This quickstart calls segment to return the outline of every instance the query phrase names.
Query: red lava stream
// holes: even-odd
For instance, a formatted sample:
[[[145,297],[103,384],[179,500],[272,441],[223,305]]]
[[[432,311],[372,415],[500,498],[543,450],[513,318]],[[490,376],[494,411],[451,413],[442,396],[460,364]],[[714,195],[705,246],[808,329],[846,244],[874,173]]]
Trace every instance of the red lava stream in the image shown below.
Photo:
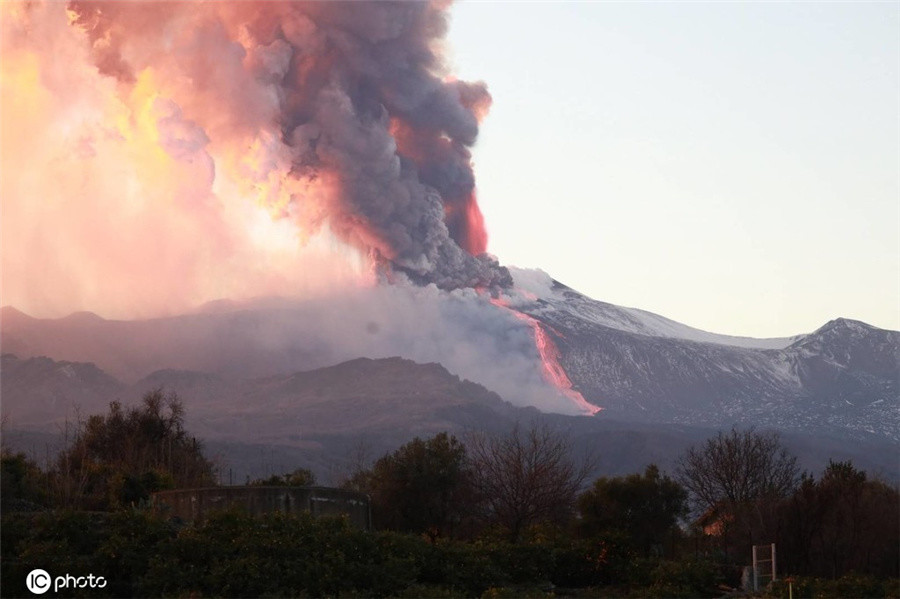
[[[527,323],[533,329],[535,344],[539,353],[542,364],[542,373],[545,380],[554,386],[564,395],[573,401],[579,409],[592,416],[603,409],[592,404],[585,399],[582,394],[574,389],[571,381],[559,361],[560,353],[558,348],[543,325],[536,319],[511,307],[506,300],[499,298],[490,298],[491,304],[510,311],[520,320]]]

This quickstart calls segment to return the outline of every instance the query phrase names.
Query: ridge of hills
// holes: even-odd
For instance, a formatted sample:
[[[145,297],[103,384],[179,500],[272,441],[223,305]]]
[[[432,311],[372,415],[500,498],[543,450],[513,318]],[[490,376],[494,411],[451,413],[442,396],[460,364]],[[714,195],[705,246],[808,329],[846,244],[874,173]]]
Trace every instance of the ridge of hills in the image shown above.
[[[3,415],[7,420],[4,443],[39,455],[48,446],[58,447],[65,418],[73,422],[74,406],[80,399],[91,399],[80,406],[82,415],[105,412],[108,401],[120,400],[126,405],[134,405],[147,390],[159,388],[177,393],[185,403],[188,432],[201,438],[221,469],[224,483],[264,476],[302,466],[314,469],[321,481],[333,483],[348,475],[359,461],[377,458],[416,436],[425,437],[444,431],[463,437],[475,431],[502,432],[516,424],[537,422],[568,434],[577,452],[597,454],[599,474],[623,474],[639,470],[652,461],[668,469],[683,450],[715,434],[712,428],[541,413],[533,408],[513,406],[482,386],[455,376],[438,364],[420,364],[401,358],[372,359],[360,358],[329,367],[291,374],[253,379],[227,380],[216,374],[171,369],[158,371],[131,385],[118,381],[91,364],[53,361],[47,358],[20,359],[10,354],[2,354],[0,388]],[[825,436],[785,433],[783,438],[805,467],[819,472],[830,459],[850,459],[860,466],[894,480],[900,475],[888,442],[875,438],[853,442]]]
[[[702,331],[649,312],[593,300],[545,275],[514,271],[520,293],[511,307],[535,319],[558,347],[560,363],[577,391],[603,410],[593,418],[543,414],[503,387],[504,398],[490,390],[511,372],[541,378],[529,326],[485,301],[461,297],[417,311],[415,301],[436,301],[426,294],[392,304],[399,296],[384,296],[370,313],[408,311],[403,331],[391,331],[354,309],[368,309],[367,297],[337,306],[269,297],[247,302],[216,302],[185,315],[139,320],[109,320],[85,311],[56,319],[38,319],[6,306],[0,313],[0,398],[3,415],[22,434],[48,435],[81,407],[81,414],[104,411],[109,400],[137,401],[145,391],[159,387],[177,392],[186,402],[189,430],[241,463],[244,471],[258,470],[261,458],[248,461],[247,453],[295,455],[321,469],[332,469],[365,444],[378,456],[412,438],[441,431],[500,430],[525,419],[551,422],[585,442],[604,445],[607,472],[631,472],[649,461],[669,463],[681,448],[733,425],[777,430],[803,451],[801,458],[816,469],[829,458],[849,459],[896,478],[900,419],[900,333],[844,318],[833,319],[811,333],[775,339],[736,337]],[[427,335],[437,335],[445,356],[476,350],[479,342],[502,340],[472,368],[472,359],[453,362],[455,374],[415,350]],[[514,355],[520,368],[494,372],[506,353]],[[461,349],[439,335],[462,326]],[[433,316],[450,319],[443,329],[419,329]],[[317,327],[316,317],[328,316],[326,325]],[[331,334],[337,325],[343,337]]]
[[[874,435],[900,442],[900,332],[884,330],[850,319],[835,319],[811,333],[787,338],[763,340],[723,336],[703,332],[650,313],[591,300],[556,281],[535,300],[515,307],[544,324],[560,351],[560,362],[576,388],[589,401],[604,408],[604,416],[621,420],[723,427],[734,423],[858,438]],[[235,380],[274,376],[328,366],[355,357],[346,347],[329,347],[327,338],[303,335],[311,314],[286,301],[246,305],[217,305],[215,309],[174,317],[129,321],[106,320],[87,312],[60,319],[35,319],[9,307],[3,308],[0,324],[0,347],[22,358],[44,356],[71,362],[91,362],[119,380],[132,384],[161,370],[184,370],[218,374],[228,386]]]

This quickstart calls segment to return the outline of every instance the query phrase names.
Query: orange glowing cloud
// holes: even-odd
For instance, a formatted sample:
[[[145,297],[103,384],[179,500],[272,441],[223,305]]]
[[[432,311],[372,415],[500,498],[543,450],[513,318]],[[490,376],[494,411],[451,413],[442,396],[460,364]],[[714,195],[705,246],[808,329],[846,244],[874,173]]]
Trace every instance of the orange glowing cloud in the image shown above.
[[[43,316],[85,308],[115,317],[174,312],[217,297],[314,294],[342,285],[371,282],[373,261],[444,288],[510,284],[509,274],[485,253],[487,236],[475,196],[469,150],[491,98],[481,84],[442,80],[440,59],[431,49],[443,34],[446,4],[397,3],[355,5],[284,2],[75,2],[3,2],[2,9],[2,242],[3,302]]]
[[[37,315],[58,315],[85,308],[113,316],[151,315],[180,310],[220,297],[311,294],[370,278],[363,255],[335,239],[327,227],[328,178],[304,182],[287,176],[291,168],[272,130],[231,129],[234,120],[217,120],[213,103],[204,111],[186,112],[190,95],[171,74],[147,65],[126,83],[104,74],[94,65],[87,34],[58,3],[36,4],[4,3],[0,110],[2,137],[2,253],[3,301]],[[304,202],[292,205],[290,197],[302,194]],[[207,132],[218,132],[215,142]]]

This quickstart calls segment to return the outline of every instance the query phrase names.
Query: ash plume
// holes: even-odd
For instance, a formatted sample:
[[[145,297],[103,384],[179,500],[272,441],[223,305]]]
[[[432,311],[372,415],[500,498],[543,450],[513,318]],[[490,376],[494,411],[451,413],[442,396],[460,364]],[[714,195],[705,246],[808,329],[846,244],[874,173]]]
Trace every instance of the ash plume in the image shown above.
[[[344,305],[353,312],[384,311],[388,316],[368,319],[405,333],[409,338],[394,342],[389,335],[369,335],[365,344],[335,341],[334,357],[360,352],[375,356],[386,350],[416,358],[441,361],[462,374],[540,406],[547,389],[557,398],[555,384],[540,377],[554,361],[539,326],[489,302],[515,290],[510,272],[487,253],[487,234],[478,204],[470,151],[492,100],[485,85],[452,79],[441,56],[449,2],[195,2],[39,1],[0,3],[0,135],[3,175],[0,179],[3,302],[36,316],[61,316],[85,309],[110,318],[133,319],[176,315],[212,300],[280,296],[323,305]],[[419,311],[409,306],[412,300],[433,306]],[[341,300],[363,288],[356,303]],[[337,333],[319,332],[324,341]],[[351,319],[337,310],[337,321]]]
[[[122,85],[135,85],[146,68],[162,70],[168,80],[180,80],[174,100],[214,141],[222,128],[261,128],[273,134],[272,150],[291,165],[287,173],[296,191],[278,199],[277,211],[315,227],[326,221],[336,236],[373,256],[381,265],[407,274],[412,281],[447,288],[511,286],[510,274],[486,253],[486,236],[477,203],[469,149],[478,137],[478,118],[486,112],[491,100],[484,84],[447,80],[437,47],[447,28],[446,2],[330,2],[158,3],[74,1],[69,4],[73,26],[82,28],[90,39],[95,65],[101,73],[117,78]],[[320,205],[311,211],[305,190],[326,187]],[[204,108],[233,123],[222,125],[202,116]],[[198,96],[213,103],[190,111]]]

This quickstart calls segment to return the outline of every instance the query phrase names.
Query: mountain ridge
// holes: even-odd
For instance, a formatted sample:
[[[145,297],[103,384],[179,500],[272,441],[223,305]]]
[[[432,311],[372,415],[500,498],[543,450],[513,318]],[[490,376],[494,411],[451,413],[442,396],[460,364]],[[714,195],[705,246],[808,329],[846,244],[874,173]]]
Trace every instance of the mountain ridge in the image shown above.
[[[605,407],[609,415],[628,420],[690,423],[711,426],[727,426],[732,423],[753,424],[787,430],[807,430],[859,436],[874,434],[900,441],[900,423],[896,409],[900,395],[900,332],[886,330],[846,318],[833,319],[811,333],[782,339],[783,347],[726,345],[718,339],[674,338],[659,334],[638,333],[614,320],[618,307],[612,306],[614,316],[606,318],[609,307],[554,281],[533,299],[520,303],[517,308],[549,326],[561,351],[561,362],[575,385],[588,401]]]
[[[897,406],[900,398],[900,332],[885,330],[847,318],[833,319],[809,334],[767,340],[736,338],[704,332],[651,313],[596,301],[548,277],[525,286],[509,305],[537,321],[559,348],[560,362],[575,387],[588,401],[604,408],[601,417],[631,421],[722,427],[738,424],[859,438],[875,435],[898,442],[900,434]],[[4,308],[0,325],[0,341],[4,350],[25,357],[44,354],[58,360],[93,363],[128,385],[153,386],[155,378],[169,382],[180,370],[187,379],[178,384],[186,391],[210,402],[265,377],[275,377],[265,392],[258,391],[255,402],[269,405],[277,395],[288,402],[284,375],[290,373],[298,386],[303,386],[303,372],[341,364],[361,355],[337,346],[327,335],[307,336],[308,324],[318,314],[306,304],[296,305],[283,298],[218,304],[200,313],[137,321],[114,321],[87,314],[59,319],[35,319],[16,310]],[[357,320],[349,334],[361,337],[384,335],[377,322]],[[505,347],[523,351],[522,360],[535,348],[511,343]],[[482,310],[468,329],[476,331],[485,317]],[[339,388],[347,382],[337,373],[329,385]],[[422,371],[425,388],[439,379]],[[492,389],[492,384],[456,370],[460,374]],[[456,300],[453,309],[466,308],[472,300]],[[522,407],[530,401],[503,393]],[[490,334],[508,335],[509,329],[498,328]],[[360,359],[386,357],[383,351],[378,355],[366,354]],[[407,346],[414,349],[419,340],[413,336]],[[514,326],[528,330],[527,325],[513,319]],[[488,305],[500,318],[505,312]],[[380,380],[378,384],[388,388],[391,380]],[[537,358],[531,368],[539,373]]]
[[[226,480],[253,478],[301,466],[313,468],[322,479],[337,482],[354,468],[362,453],[370,460],[392,450],[415,436],[427,437],[445,430],[462,438],[474,431],[502,432],[515,424],[538,422],[569,435],[577,452],[597,453],[600,473],[621,474],[637,471],[651,461],[670,468],[675,457],[687,447],[715,434],[715,429],[683,424],[661,424],[621,421],[604,417],[571,416],[542,413],[533,408],[512,406],[490,390],[454,375],[438,364],[419,364],[403,358],[370,359],[363,358],[312,371],[251,380],[226,380],[215,374],[172,370],[160,371],[131,386],[103,387],[103,376],[86,377],[83,391],[93,394],[94,402],[81,413],[106,413],[108,400],[119,400],[125,405],[135,405],[146,391],[157,388],[180,395],[186,409],[186,429],[203,440],[211,456],[219,463]],[[63,443],[56,433],[74,412],[56,399],[20,381],[20,370],[6,366],[31,362],[70,381],[66,368],[78,373],[102,372],[95,365],[58,362],[45,358],[20,359],[4,354],[4,375],[0,380],[3,414],[20,414],[24,405],[36,416],[30,423],[14,418],[6,422],[5,441],[23,450]],[[785,433],[785,443],[798,454],[804,466],[818,471],[831,459],[851,459],[859,466],[895,479],[899,473],[888,458],[890,445],[873,437],[849,442],[825,436]],[[197,382],[214,384],[205,394],[197,392]],[[332,386],[335,376],[343,377],[344,389]],[[43,419],[56,409],[56,421]],[[430,388],[423,389],[423,381],[431,381]],[[394,387],[383,386],[388,379]]]

